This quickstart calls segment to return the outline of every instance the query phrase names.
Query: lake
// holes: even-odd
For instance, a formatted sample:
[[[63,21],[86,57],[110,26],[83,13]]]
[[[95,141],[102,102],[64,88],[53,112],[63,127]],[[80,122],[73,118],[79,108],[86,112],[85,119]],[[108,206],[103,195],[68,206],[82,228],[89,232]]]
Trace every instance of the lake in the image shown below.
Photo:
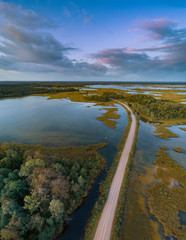
[[[106,176],[106,171],[110,166],[116,153],[116,148],[118,143],[127,124],[127,114],[123,107],[117,104],[118,112],[121,116],[121,118],[117,120],[116,128],[114,129],[109,128],[95,118],[101,116],[104,111],[101,106],[94,106],[94,104],[73,102],[65,99],[53,99],[48,101],[46,97],[38,96],[28,96],[30,97],[0,100],[0,141],[15,142],[20,142],[28,144],[42,144],[48,146],[57,146],[83,145],[94,144],[102,142],[107,142],[108,146],[103,149],[99,150],[100,154],[105,158],[106,164],[104,169],[95,180],[84,202],[72,215],[60,239],[77,240],[83,237],[84,230],[91,213],[91,211],[99,195],[99,183],[104,180]]]

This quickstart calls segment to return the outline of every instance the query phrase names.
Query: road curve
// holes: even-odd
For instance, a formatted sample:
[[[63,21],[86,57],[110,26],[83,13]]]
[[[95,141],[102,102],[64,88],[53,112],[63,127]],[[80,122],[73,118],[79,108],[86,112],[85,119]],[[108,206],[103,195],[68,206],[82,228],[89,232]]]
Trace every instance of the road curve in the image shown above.
[[[124,106],[130,111],[132,119],[130,130],[127,137],[124,148],[119,161],[114,177],[111,184],[107,199],[104,206],[98,225],[96,231],[94,238],[94,240],[110,240],[111,233],[112,227],[113,222],[119,196],[122,183],[126,168],[127,164],[129,158],[135,135],[136,127],[136,119],[133,113],[129,107],[125,104],[119,101],[116,101],[119,103]]]

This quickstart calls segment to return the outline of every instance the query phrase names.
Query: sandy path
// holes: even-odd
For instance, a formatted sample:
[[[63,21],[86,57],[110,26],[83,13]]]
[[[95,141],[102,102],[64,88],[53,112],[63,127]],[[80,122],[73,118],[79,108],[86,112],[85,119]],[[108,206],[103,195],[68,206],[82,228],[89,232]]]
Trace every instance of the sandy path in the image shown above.
[[[111,185],[108,196],[101,215],[97,228],[94,238],[94,240],[109,240],[110,238],[112,228],[112,224],[114,219],[115,212],[117,205],[119,194],[125,172],[125,171],[130,154],[134,139],[136,127],[136,119],[130,108],[125,104],[119,101],[116,102],[118,102],[122,105],[124,105],[131,113],[132,121],[131,126],[125,145],[122,153]]]

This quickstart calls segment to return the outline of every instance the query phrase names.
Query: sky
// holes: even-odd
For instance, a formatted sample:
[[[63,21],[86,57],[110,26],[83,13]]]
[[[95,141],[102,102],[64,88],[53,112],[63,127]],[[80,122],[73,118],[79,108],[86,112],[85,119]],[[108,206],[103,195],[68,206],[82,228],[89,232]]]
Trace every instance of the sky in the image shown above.
[[[0,81],[128,81],[149,81],[186,82],[186,0],[132,0],[65,0],[61,1],[57,0],[22,0],[0,1]]]

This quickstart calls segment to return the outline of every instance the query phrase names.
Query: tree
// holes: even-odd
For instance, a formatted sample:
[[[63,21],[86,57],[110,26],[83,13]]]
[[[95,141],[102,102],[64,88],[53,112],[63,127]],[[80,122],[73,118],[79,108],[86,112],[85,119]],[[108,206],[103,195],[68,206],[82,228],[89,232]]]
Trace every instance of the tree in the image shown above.
[[[38,231],[39,232],[40,232],[44,224],[45,220],[45,219],[38,214],[34,214],[36,215],[32,215],[30,221],[29,228],[30,230],[37,229]]]
[[[13,180],[7,181],[6,186],[5,184],[4,188],[1,193],[2,195],[2,197],[6,197],[14,199],[22,199],[25,195],[26,191],[27,193],[28,188],[26,182],[21,179],[17,179],[19,180]]]
[[[64,204],[59,200],[57,200],[53,199],[50,203],[49,209],[53,218],[54,218],[56,222],[61,222],[63,218],[64,208]]]
[[[1,239],[6,240],[19,239],[19,232],[17,230],[13,229],[9,229],[5,228],[6,229],[1,230]]]
[[[46,168],[42,169],[38,168],[35,168],[33,172],[29,177],[29,179],[31,182],[31,187],[37,192],[40,197],[41,198],[45,196],[50,196],[50,199],[53,195],[53,197],[58,198],[61,200],[66,199],[68,199],[69,195],[69,188],[68,183],[61,172],[57,172],[52,168]]]
[[[37,210],[39,207],[41,202],[40,201],[37,194],[38,193],[32,192],[31,195],[29,195],[25,196],[24,201],[24,209],[28,209],[31,213],[31,214],[36,211],[37,211]]]
[[[21,168],[19,174],[21,176],[29,176],[32,172],[35,167],[39,167],[44,168],[46,165],[45,161],[39,158],[35,159],[31,158],[30,160],[26,161],[27,162],[23,165],[21,165]]]
[[[2,202],[2,214],[7,215],[5,214],[12,215],[16,210],[17,212],[20,207],[16,201],[12,199],[7,199],[3,201]]]

